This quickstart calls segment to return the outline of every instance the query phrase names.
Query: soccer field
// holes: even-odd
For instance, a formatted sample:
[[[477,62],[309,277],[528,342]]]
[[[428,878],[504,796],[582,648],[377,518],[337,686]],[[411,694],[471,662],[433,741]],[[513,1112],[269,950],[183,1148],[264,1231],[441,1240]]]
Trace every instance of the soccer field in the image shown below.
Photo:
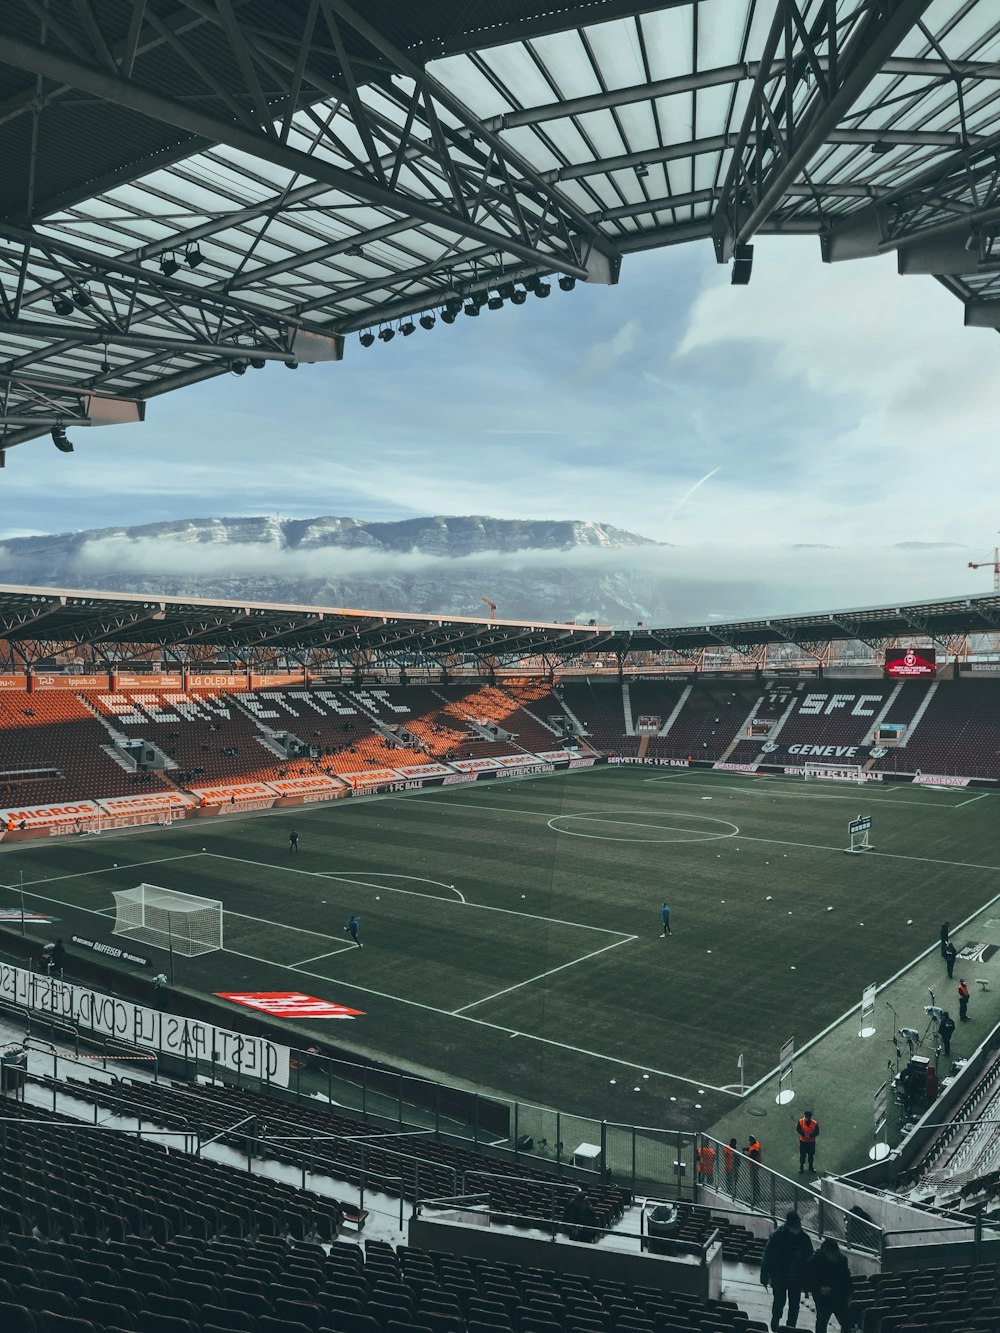
[[[868,786],[678,770],[602,768],[535,779],[497,781],[61,842],[21,844],[0,857],[0,881],[12,887],[22,874],[28,909],[50,909],[60,926],[35,928],[35,939],[98,931],[110,939],[114,890],[150,883],[223,901],[225,952],[176,961],[176,984],[192,992],[298,990],[363,1012],[355,1020],[296,1023],[290,1041],[306,1036],[433,1077],[580,1114],[649,1125],[706,1127],[739,1095],[737,1060],[743,1054],[749,1084],[766,1075],[789,1036],[801,1047],[858,1003],[865,984],[885,982],[936,943],[942,918],[958,924],[1000,891],[1000,795],[874,784]],[[873,852],[846,856],[848,821],[860,812],[873,816]],[[352,911],[360,917],[360,950],[343,929]],[[660,904],[671,907],[673,936],[660,938]],[[299,852],[289,852],[288,833],[299,833]]]

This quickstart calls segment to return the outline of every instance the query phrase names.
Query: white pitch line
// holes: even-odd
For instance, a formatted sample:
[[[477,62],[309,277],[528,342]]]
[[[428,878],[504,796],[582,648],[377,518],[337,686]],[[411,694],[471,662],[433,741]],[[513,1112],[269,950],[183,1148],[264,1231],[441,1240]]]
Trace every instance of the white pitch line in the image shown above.
[[[42,879],[26,881],[24,886],[47,884],[82,877],[86,877],[98,874],[110,873],[114,870],[129,870],[141,867],[200,856],[201,852],[187,853],[145,861],[129,863],[113,866],[100,867],[84,872],[79,872]]]
[[[818,793],[793,792],[772,787],[760,791],[760,783],[769,780],[777,781],[781,775],[774,775],[773,780],[761,777],[759,782],[741,785],[699,782],[679,777],[675,780],[663,775],[644,779],[644,783],[681,782],[688,786],[717,790],[730,790],[772,799],[796,799],[849,801],[856,804],[858,797],[838,795],[831,791]],[[929,806],[951,809],[956,808],[952,803],[945,801],[933,801],[920,799],[901,801],[890,801],[888,796],[878,797],[864,795],[865,804],[891,803],[898,806],[911,804],[923,808]],[[792,778],[782,778],[782,782],[793,782]],[[877,784],[864,784],[866,790]],[[881,790],[892,790],[888,786]],[[905,784],[896,784],[901,787]]]
[[[988,796],[995,793],[989,792],[985,792],[978,795],[958,803],[952,808],[956,809],[961,808],[964,806],[979,800],[984,799]]]
[[[1000,872],[1000,866],[951,861],[940,858],[907,855],[870,849],[868,855],[875,858],[900,859],[926,864],[938,864],[955,868],[964,868]],[[759,843],[775,846],[790,846],[814,850],[821,850],[841,853],[845,850],[839,845],[816,844],[762,837],[755,837],[740,831],[738,836],[743,841]],[[655,815],[655,811],[637,811],[636,813]],[[534,814],[537,812],[524,812],[510,811],[510,813]],[[702,841],[730,840],[729,839],[698,839]],[[555,819],[559,815],[549,815],[548,818]],[[950,810],[956,807],[948,806]]]
[[[356,947],[354,944],[348,944],[344,943],[338,948],[325,953],[308,958],[295,963],[284,965],[292,969],[298,970],[306,964],[339,954],[347,949],[352,949]]]
[[[441,895],[432,895],[422,894],[417,891],[400,889],[380,884],[369,884],[345,872],[322,871],[314,872],[318,877],[340,879],[370,887],[380,888],[393,892],[407,893],[415,896],[430,897],[440,899]],[[383,871],[375,872],[387,878],[401,878],[419,882],[431,883],[455,893],[463,904],[467,903],[465,897],[455,886],[428,878]]]
[[[394,892],[448,903],[453,906],[463,905],[472,909],[498,912],[552,924],[556,924],[613,935],[625,936],[625,932],[620,932],[607,928],[498,907],[475,903],[457,903],[437,895],[428,895],[359,879],[348,880],[363,887],[379,888],[387,892]],[[292,867],[267,863],[215,853],[204,854],[240,863],[260,866],[264,868],[303,875],[312,878],[326,878],[334,872],[314,872],[299,870]]]
[[[525,986],[544,979],[597,956],[607,951],[639,938],[637,935],[632,935],[614,942],[577,959],[571,961],[483,998],[465,1005],[451,1012],[453,1016],[462,1015],[468,1010],[512,992]]]
[[[464,1014],[455,1014],[418,1001],[403,998],[360,985],[355,982],[312,972],[300,967],[295,969],[327,984],[341,985],[348,989],[437,1014],[443,1017],[453,1017],[495,1031],[552,1046],[642,1073],[646,1073],[703,1089],[724,1093],[739,1100],[739,1095],[705,1081],[638,1064],[526,1032],[521,1029],[513,1029]],[[223,951],[264,965],[281,968],[286,966],[268,959],[224,947]]]

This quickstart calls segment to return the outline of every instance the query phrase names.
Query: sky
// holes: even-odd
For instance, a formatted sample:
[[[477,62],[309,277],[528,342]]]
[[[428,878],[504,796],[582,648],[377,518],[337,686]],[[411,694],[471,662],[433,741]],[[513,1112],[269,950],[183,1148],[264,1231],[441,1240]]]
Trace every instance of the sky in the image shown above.
[[[759,238],[751,285],[734,289],[707,242],[626,257],[617,287],[587,286],[470,319],[364,350],[352,337],[343,363],[230,375],[150,402],[144,426],[71,431],[77,452],[61,456],[44,440],[11,450],[0,483],[0,537],[197,517],[262,514],[304,517],[327,513],[379,521],[430,514],[480,514],[519,519],[580,519],[609,523],[671,546],[662,556],[665,575],[705,581],[708,608],[711,586],[736,582],[775,587],[789,610],[989,590],[990,572],[968,570],[967,560],[987,558],[1000,525],[1000,455],[995,442],[1000,340],[990,331],[963,329],[961,305],[930,278],[898,278],[893,257],[824,266],[816,238]]]

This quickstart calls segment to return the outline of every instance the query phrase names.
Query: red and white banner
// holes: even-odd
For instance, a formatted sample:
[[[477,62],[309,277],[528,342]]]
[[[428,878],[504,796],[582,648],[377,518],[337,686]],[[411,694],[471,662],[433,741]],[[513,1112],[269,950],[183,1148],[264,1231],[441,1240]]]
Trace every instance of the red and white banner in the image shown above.
[[[245,674],[187,674],[187,688],[220,691],[235,689],[236,690],[246,690],[247,679]]]
[[[425,778],[450,774],[453,770],[446,765],[439,763],[430,763],[422,765],[399,766],[397,772],[406,777]]]
[[[84,800],[57,805],[12,807],[0,811],[0,827],[5,828],[11,820],[16,827],[23,821],[27,827],[38,827],[58,824],[63,825],[72,825],[79,821],[86,821],[96,819],[99,813],[97,805],[91,801]]]
[[[206,804],[215,805],[263,801],[270,805],[276,798],[270,786],[260,783],[247,783],[208,787],[189,788],[193,795]],[[255,808],[265,808],[263,805]]]
[[[962,788],[966,787],[971,783],[971,778],[946,775],[939,775],[919,773],[913,779],[913,785],[923,785]]]
[[[176,790],[164,790],[142,794],[99,799],[97,803],[106,813],[113,816],[180,809],[193,806],[195,802],[193,798],[187,794]]]
[[[496,771],[500,766],[497,759],[477,759],[451,760],[452,767],[463,772],[475,772]]]
[[[267,786],[284,796],[299,795],[318,795],[324,793],[334,794],[339,791],[343,790],[343,784],[339,784],[329,777],[324,775],[318,775],[287,779],[269,780]]]
[[[179,691],[183,689],[181,674],[145,674],[116,672],[114,676],[114,687],[116,691]]]
[[[273,1017],[313,1019],[318,1018],[352,1019],[358,1016],[364,1016],[364,1012],[297,992],[235,993],[224,993],[218,992],[217,996],[239,1005],[266,1013]]]
[[[375,770],[359,771],[348,773],[339,773],[338,776],[353,787],[366,787],[386,783],[400,781],[400,774],[393,769]]]
[[[591,767],[595,765],[596,759],[594,756],[579,756],[577,757],[572,757],[569,762],[569,768],[574,769]]]
[[[528,766],[537,766],[540,761],[540,757],[532,754],[525,754],[521,755],[512,755],[499,757],[496,762],[499,767],[506,769],[511,769]]]
[[[33,678],[33,690],[59,689],[82,690],[99,689],[107,689],[108,683],[108,675],[89,675],[35,674]]]

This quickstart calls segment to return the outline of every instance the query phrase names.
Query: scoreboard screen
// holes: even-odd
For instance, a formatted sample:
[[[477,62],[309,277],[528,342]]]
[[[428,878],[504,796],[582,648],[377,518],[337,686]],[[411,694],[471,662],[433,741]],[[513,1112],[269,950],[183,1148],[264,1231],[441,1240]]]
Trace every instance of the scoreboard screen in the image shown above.
[[[885,674],[890,677],[913,678],[933,678],[936,674],[936,650],[932,647],[920,647],[916,648],[890,648],[885,651]]]

